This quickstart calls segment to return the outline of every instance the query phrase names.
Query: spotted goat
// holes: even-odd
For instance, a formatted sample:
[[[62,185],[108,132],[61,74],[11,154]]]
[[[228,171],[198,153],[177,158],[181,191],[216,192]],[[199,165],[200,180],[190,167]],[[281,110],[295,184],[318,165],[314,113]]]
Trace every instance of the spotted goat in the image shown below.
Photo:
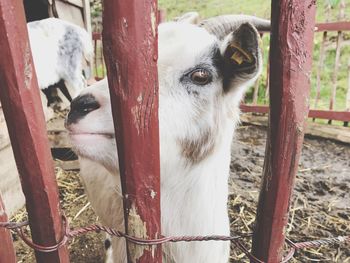
[[[89,65],[92,61],[94,53],[91,38],[86,30],[69,22],[54,18],[50,18],[28,23],[27,26],[33,59],[38,81],[39,88],[45,93],[46,97],[42,96],[44,109],[51,104],[55,102],[54,93],[55,95],[55,85],[59,88],[65,97],[70,101],[79,94],[80,91],[86,86],[84,78],[82,74],[83,65]]]
[[[235,128],[239,120],[239,104],[247,88],[253,84],[262,70],[262,62],[258,30],[268,30],[270,25],[269,21],[250,16],[238,15],[229,15],[211,18],[196,24],[188,23],[197,20],[185,16],[174,22],[170,22],[159,25],[159,57],[158,61],[159,95],[160,160],[161,174],[161,225],[162,235],[168,236],[197,235],[230,235],[230,229],[227,205],[231,142]],[[104,224],[124,232],[123,208],[118,159],[107,79],[105,79],[85,89],[77,98],[72,101],[66,124],[74,149],[80,157],[81,165],[81,173],[89,200]],[[209,242],[169,243],[163,245],[163,261],[181,263],[228,263],[230,251],[230,242]],[[106,262],[127,262],[126,257],[125,239],[112,238],[112,250]]]

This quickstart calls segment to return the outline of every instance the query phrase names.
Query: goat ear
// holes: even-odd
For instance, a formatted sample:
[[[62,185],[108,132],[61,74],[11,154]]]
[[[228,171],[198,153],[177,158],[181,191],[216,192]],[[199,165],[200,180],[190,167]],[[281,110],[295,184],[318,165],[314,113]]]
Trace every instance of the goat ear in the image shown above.
[[[179,22],[194,24],[198,24],[199,22],[199,14],[197,12],[193,11],[194,12],[188,12],[179,17],[174,18],[174,21]]]
[[[224,60],[225,70],[225,77],[229,82],[234,81],[245,82],[253,78],[258,72],[261,66],[259,44],[260,38],[258,33],[254,26],[249,23],[244,23],[237,29],[233,32],[228,35],[224,40],[222,45],[221,52]]]

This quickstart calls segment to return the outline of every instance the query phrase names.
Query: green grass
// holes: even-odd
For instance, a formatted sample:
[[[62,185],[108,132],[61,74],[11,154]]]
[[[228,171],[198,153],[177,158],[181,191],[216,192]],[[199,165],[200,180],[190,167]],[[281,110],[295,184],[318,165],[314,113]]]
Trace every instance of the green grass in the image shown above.
[[[194,0],[158,0],[159,8],[167,10],[167,19],[171,19],[184,13],[190,11],[198,11],[203,18],[227,13],[237,14],[241,13],[259,16],[265,18],[269,18],[271,1],[263,0],[208,0],[204,1]],[[322,73],[321,78],[321,97],[317,109],[328,109],[332,83],[332,76],[334,68],[335,54],[335,49],[327,51]],[[337,93],[335,105],[335,110],[345,110],[345,99],[347,90],[348,72],[347,66],[350,55],[350,47],[344,47],[341,53],[341,61],[339,69],[337,85]],[[318,63],[322,33],[316,33],[314,40],[313,67],[311,79],[311,92],[310,105],[314,106],[316,83],[316,75]],[[316,21],[325,22],[325,6],[326,0],[317,0],[317,7]],[[266,71],[265,69],[259,85],[259,103],[266,103],[265,99],[266,77]],[[269,37],[267,34],[263,39],[264,59],[266,68],[267,57],[269,45]],[[330,13],[330,21],[337,21],[339,7],[334,7]],[[252,99],[253,90],[249,89],[246,98],[248,102]],[[345,13],[347,15],[346,19],[350,20],[350,6],[348,3]],[[329,33],[328,35],[335,43],[337,33]],[[350,39],[350,34],[347,34],[345,38]]]
[[[95,77],[100,78],[100,79],[105,77],[106,75],[106,68],[104,64],[98,64],[97,68],[95,70],[94,68]]]
[[[270,15],[270,1],[245,0],[241,1],[233,0],[209,0],[205,1],[195,0],[158,0],[159,7],[167,10],[167,17],[170,19],[188,11],[198,11],[202,17],[209,17],[221,14],[230,13],[238,14],[237,13],[255,14],[255,15],[268,18]]]
[[[323,66],[323,73],[321,76],[321,98],[318,104],[318,108],[325,109],[329,108],[329,99],[331,95],[332,81],[334,68],[335,54],[335,49],[331,49],[326,53],[325,62]],[[346,46],[341,50],[340,63],[338,75],[337,80],[337,93],[335,105],[335,110],[345,110],[345,101],[347,89],[348,75],[348,60],[350,57],[350,47]],[[314,45],[313,65],[313,69],[311,82],[312,86],[311,93],[311,100],[310,102],[313,107],[316,93],[316,74],[318,65],[320,48],[321,37],[320,34],[317,34]],[[336,33],[332,33],[333,36],[336,36]]]
[[[246,14],[254,15],[265,18],[269,18],[270,16],[271,1],[265,0],[207,0],[203,1],[197,0],[159,0],[158,2],[159,8],[167,10],[167,18],[171,19],[185,12],[192,11],[198,11],[203,18],[217,15],[230,13],[235,14],[243,13]],[[316,20],[323,22],[326,18],[325,8],[327,0],[317,0],[317,9]],[[338,6],[336,6],[330,10],[330,21],[336,21],[338,16],[339,11]],[[350,14],[350,5],[347,3],[345,14]]]

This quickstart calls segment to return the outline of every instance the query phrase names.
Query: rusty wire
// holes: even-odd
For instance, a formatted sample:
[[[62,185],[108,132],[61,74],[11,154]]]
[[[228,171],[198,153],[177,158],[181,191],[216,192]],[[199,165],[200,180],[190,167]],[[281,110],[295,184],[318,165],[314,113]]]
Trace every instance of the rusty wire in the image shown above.
[[[254,263],[265,263],[254,256],[253,256],[241,241],[244,238],[252,236],[252,233],[242,234],[235,236],[212,235],[210,236],[178,236],[162,237],[154,239],[144,239],[130,236],[122,232],[108,227],[95,224],[89,226],[76,229],[71,229],[68,222],[67,218],[63,215],[64,232],[60,240],[57,244],[50,246],[44,246],[36,244],[25,235],[24,231],[24,227],[28,226],[30,222],[26,221],[20,223],[8,222],[0,222],[0,227],[15,231],[28,246],[35,250],[42,252],[52,252],[57,250],[64,245],[71,239],[77,236],[85,234],[89,232],[105,232],[113,236],[126,238],[125,239],[129,242],[139,245],[158,245],[169,242],[181,242],[226,241],[230,241]],[[350,235],[345,236],[341,236],[310,241],[294,243],[290,239],[286,238],[286,242],[289,244],[290,248],[286,256],[282,259],[281,263],[285,263],[292,259],[296,251],[301,249],[318,247],[350,242]]]

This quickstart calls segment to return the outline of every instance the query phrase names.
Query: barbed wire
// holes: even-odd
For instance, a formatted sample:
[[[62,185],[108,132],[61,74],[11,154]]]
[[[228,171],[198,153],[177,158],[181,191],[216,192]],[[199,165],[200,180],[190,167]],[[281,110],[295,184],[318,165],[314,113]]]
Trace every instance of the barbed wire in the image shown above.
[[[52,252],[57,250],[68,242],[72,238],[91,232],[105,232],[113,236],[125,238],[129,242],[139,245],[158,245],[170,242],[193,242],[216,241],[229,241],[234,244],[234,246],[242,252],[254,263],[264,263],[264,261],[260,260],[250,253],[250,252],[244,245],[241,240],[244,238],[251,237],[252,233],[241,234],[234,236],[215,235],[205,236],[178,236],[162,237],[154,239],[146,239],[134,237],[120,231],[104,226],[96,224],[75,229],[70,228],[70,226],[66,216],[63,216],[64,232],[60,240],[55,245],[49,246],[44,246],[36,244],[25,235],[24,228],[29,225],[28,221],[18,223],[12,222],[0,222],[0,227],[15,231],[22,240],[30,247],[35,250],[42,252]],[[285,263],[292,259],[296,251],[301,249],[312,248],[350,242],[350,235],[342,236],[295,243],[286,237],[286,241],[290,248],[281,263]]]

